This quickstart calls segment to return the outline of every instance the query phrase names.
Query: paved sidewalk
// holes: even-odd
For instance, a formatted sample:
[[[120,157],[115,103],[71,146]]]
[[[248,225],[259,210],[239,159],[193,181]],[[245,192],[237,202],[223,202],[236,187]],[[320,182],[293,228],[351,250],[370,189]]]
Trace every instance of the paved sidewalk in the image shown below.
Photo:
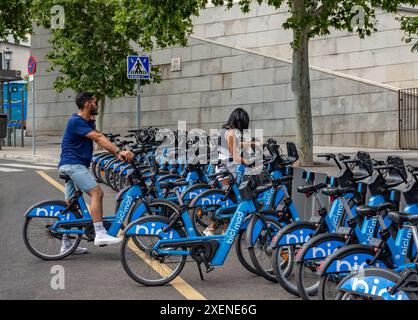
[[[0,152],[0,159],[9,159],[33,162],[36,163],[44,163],[55,164],[59,163],[61,136],[42,136],[36,138],[36,154],[33,156],[32,147],[32,137],[25,137],[25,148],[17,147],[4,147]],[[314,153],[315,155],[323,153],[341,153],[350,155],[354,155],[358,150],[367,151],[376,159],[386,159],[388,155],[398,155],[402,157],[406,163],[418,166],[418,150],[405,150],[383,149],[361,148],[338,147],[314,146]],[[319,165],[308,169],[312,169],[315,171],[320,171],[329,174],[335,174],[337,171],[334,163],[323,161],[325,159],[315,158],[315,162]]]
[[[25,161],[36,163],[58,164],[61,150],[60,145],[62,137],[56,136],[43,136],[39,137],[36,137],[36,148],[35,155],[33,154],[32,143],[32,137],[25,137],[25,147],[3,147],[0,151],[0,159],[5,159]]]

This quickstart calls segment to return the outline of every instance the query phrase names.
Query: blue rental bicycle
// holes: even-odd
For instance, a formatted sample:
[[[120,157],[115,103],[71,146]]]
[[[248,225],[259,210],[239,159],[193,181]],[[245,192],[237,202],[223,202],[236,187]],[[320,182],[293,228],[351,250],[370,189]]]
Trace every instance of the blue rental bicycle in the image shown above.
[[[32,254],[41,259],[46,260],[52,260],[63,259],[69,256],[75,250],[82,240],[94,241],[95,235],[94,228],[89,210],[83,197],[83,193],[76,188],[75,192],[68,204],[61,200],[47,200],[34,205],[25,214],[25,221],[23,229],[23,237],[25,245]],[[103,221],[104,226],[111,236],[117,236],[119,232],[124,229],[124,221],[130,217],[134,211],[140,216],[147,215],[164,214],[170,217],[172,209],[165,201],[153,202],[153,197],[149,197],[149,190],[139,168],[138,169],[133,161],[134,172],[130,175],[131,186],[126,190],[124,198],[119,205],[115,215],[109,216],[104,216]],[[61,252],[61,246],[63,235],[67,235],[68,239],[72,241],[72,246],[68,247],[65,252]],[[61,178],[67,181],[70,179],[67,175],[60,175]],[[136,154],[142,153],[143,149],[132,150]]]
[[[124,237],[121,247],[121,262],[128,275],[137,282],[147,286],[158,286],[166,284],[173,280],[182,272],[188,256],[197,263],[200,275],[203,280],[201,265],[203,264],[207,273],[213,270],[214,266],[222,266],[232,246],[244,223],[246,217],[260,209],[260,205],[257,199],[258,194],[268,191],[272,186],[271,182],[263,184],[251,175],[250,178],[242,183],[239,188],[242,201],[238,206],[232,218],[224,235],[206,236],[195,236],[188,234],[194,230],[183,224],[189,220],[186,212],[186,219],[182,219],[178,213],[176,217],[150,216],[141,218],[128,225],[124,232]]]
[[[342,279],[351,272],[375,266],[396,270],[405,264],[415,260],[416,252],[412,242],[412,232],[407,223],[409,218],[412,217],[418,213],[418,187],[417,178],[414,174],[414,181],[407,184],[402,192],[406,205],[403,209],[403,214],[387,213],[388,210],[397,210],[396,206],[389,206],[393,201],[398,202],[400,198],[400,191],[396,189],[390,190],[392,201],[381,205],[373,207],[365,206],[358,208],[359,214],[368,218],[375,218],[378,224],[379,230],[378,234],[374,237],[365,245],[359,244],[355,244],[344,247],[336,251],[325,260],[319,271],[320,281],[320,299],[335,299],[338,292],[336,288]],[[406,168],[392,165],[376,167],[378,171],[387,170],[391,171],[396,170],[403,172]],[[407,173],[402,173],[405,179]]]
[[[414,261],[409,263],[404,264],[393,270],[375,267],[366,268],[358,272],[354,272],[343,279],[338,285],[336,297],[337,300],[387,300],[391,301],[396,300],[418,300],[418,263],[415,255]],[[394,222],[403,226],[411,235],[415,251],[418,252],[418,215],[416,214],[393,212],[389,212],[389,216]]]
[[[319,278],[317,271],[323,260],[337,250],[350,244],[367,244],[377,233],[377,218],[373,217],[366,217],[346,210],[348,217],[348,226],[339,228],[336,232],[322,234],[312,238],[308,242],[304,244],[297,257],[296,262],[296,279],[298,291],[300,295],[304,300],[313,299],[317,297],[319,285]],[[387,190],[401,184],[405,181],[402,173],[392,169],[386,177],[380,174],[375,175],[366,183],[359,181],[357,190],[362,190],[366,191],[366,186],[370,196],[367,202],[369,206],[380,206],[377,208],[383,208],[390,207],[395,208],[398,204],[395,197],[391,197]],[[382,165],[386,162],[372,160],[372,163],[363,163],[372,176],[375,165]],[[398,158],[389,157],[386,164],[403,162]],[[363,192],[363,194],[358,193],[359,197],[365,198],[367,193]]]
[[[325,185],[320,186],[322,194],[335,198],[329,211],[325,210],[323,204],[320,204],[318,212],[308,221],[296,221],[286,226],[276,235],[271,244],[272,252],[272,265],[277,282],[288,292],[298,297],[297,286],[295,272],[286,275],[281,267],[283,260],[289,258],[282,255],[282,247],[293,247],[293,252],[298,254],[303,244],[313,237],[326,233],[337,231],[342,226],[346,226],[348,219],[347,210],[354,214],[359,201],[363,201],[362,197],[358,197],[356,193],[355,183],[370,176],[369,172],[365,170],[353,171],[358,164],[357,160],[370,160],[370,154],[359,151],[355,159],[351,160],[348,156],[340,155],[338,157],[332,154],[318,155],[329,159],[333,159],[336,163],[340,171],[337,177],[331,177],[330,182],[331,188],[325,188]],[[297,190],[308,195],[313,191],[312,187],[302,187]],[[343,168],[340,162],[344,163],[345,167]]]

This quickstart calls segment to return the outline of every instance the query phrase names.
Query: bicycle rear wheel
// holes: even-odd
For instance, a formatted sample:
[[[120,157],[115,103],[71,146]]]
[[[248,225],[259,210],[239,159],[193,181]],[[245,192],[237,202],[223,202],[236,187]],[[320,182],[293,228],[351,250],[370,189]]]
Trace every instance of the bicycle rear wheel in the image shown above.
[[[338,286],[341,281],[347,274],[326,274],[320,279],[319,290],[319,299],[322,300],[336,300],[339,295]]]
[[[298,297],[299,295],[297,288],[296,282],[296,278],[294,270],[294,264],[295,256],[300,248],[293,245],[287,245],[289,246],[277,247],[273,248],[273,267],[274,273],[278,283],[288,292]],[[286,264],[286,268],[282,267]]]
[[[240,231],[235,241],[235,251],[237,255],[239,261],[244,267],[247,270],[251,273],[256,274],[254,275],[259,275],[257,271],[252,264],[250,255],[249,254],[247,246],[246,233],[245,231]]]
[[[26,218],[23,229],[23,239],[26,246],[31,253],[42,260],[60,260],[70,255],[78,246],[81,240],[81,234],[67,236],[72,243],[72,245],[66,248],[65,252],[61,252],[62,240],[63,233],[55,233],[51,228],[59,219],[54,217],[46,218],[32,217],[30,218]],[[82,228],[71,228],[80,230]]]
[[[265,222],[256,239],[254,244],[248,249],[251,260],[258,274],[268,280],[273,282],[277,282],[273,269],[273,249],[271,248],[271,244],[275,235],[279,232],[282,227],[279,222],[269,217],[265,217]],[[282,262],[280,266],[283,273],[288,274],[293,266],[293,252],[287,252],[292,250],[287,248],[282,248],[281,250]],[[250,222],[249,228],[249,232],[252,232],[254,224]]]

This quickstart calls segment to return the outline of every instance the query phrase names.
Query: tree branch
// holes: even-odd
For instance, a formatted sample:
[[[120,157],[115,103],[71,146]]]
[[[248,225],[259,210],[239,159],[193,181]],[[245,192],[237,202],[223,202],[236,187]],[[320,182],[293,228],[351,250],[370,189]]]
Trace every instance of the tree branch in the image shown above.
[[[311,13],[312,16],[317,17],[321,15],[322,13],[326,8],[327,7],[323,4]]]

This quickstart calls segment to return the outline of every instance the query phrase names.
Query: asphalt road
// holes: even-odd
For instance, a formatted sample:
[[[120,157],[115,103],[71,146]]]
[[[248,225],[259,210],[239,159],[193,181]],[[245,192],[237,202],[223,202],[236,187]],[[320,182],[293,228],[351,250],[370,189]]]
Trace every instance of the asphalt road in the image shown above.
[[[241,266],[233,249],[230,253],[224,266],[217,268],[205,276],[206,280],[201,282],[195,262],[187,264],[181,275],[182,279],[192,287],[180,293],[172,284],[161,287],[145,287],[135,282],[126,274],[121,265],[119,255],[119,246],[99,248],[90,243],[82,242],[81,246],[86,246],[90,252],[85,255],[70,256],[64,260],[49,262],[42,261],[32,255],[25,246],[22,237],[22,231],[25,211],[35,203],[49,199],[63,199],[63,193],[36,172],[40,170],[61,184],[57,170],[52,167],[42,166],[38,168],[21,167],[32,164],[26,163],[0,160],[0,299],[148,299],[152,300],[165,299],[184,300],[200,294],[203,298],[220,300],[237,299],[255,300],[278,299],[295,299],[276,284],[271,283],[264,279],[251,274]],[[65,289],[55,290],[51,288],[51,268],[58,265],[65,269]],[[106,215],[112,215],[116,193],[104,186],[105,194],[104,206]],[[182,287],[183,282],[176,287]]]
[[[64,260],[49,262],[42,261],[32,255],[25,246],[22,237],[22,231],[25,211],[35,203],[49,199],[64,199],[61,191],[38,173],[40,170],[63,186],[64,182],[59,179],[57,168],[46,165],[0,160],[0,299],[142,299],[147,300],[170,299],[183,300],[198,296],[208,299],[226,300],[231,299],[261,300],[274,299],[296,299],[288,294],[278,285],[251,274],[242,267],[232,249],[224,265],[205,275],[206,280],[201,282],[195,262],[187,264],[181,275],[182,279],[177,284],[160,287],[145,287],[136,283],[125,273],[120,262],[118,245],[110,247],[99,248],[90,243],[82,242],[82,246],[89,248],[89,254],[68,257]],[[51,286],[51,268],[58,265],[65,269],[65,290],[54,290]],[[105,194],[104,205],[106,215],[112,215],[116,193],[104,185]],[[412,154],[406,151],[399,151],[398,155],[405,159],[405,163],[418,166],[418,159]],[[336,167],[327,166],[314,169],[333,175],[337,172]],[[387,159],[386,151],[372,154],[377,159]]]

